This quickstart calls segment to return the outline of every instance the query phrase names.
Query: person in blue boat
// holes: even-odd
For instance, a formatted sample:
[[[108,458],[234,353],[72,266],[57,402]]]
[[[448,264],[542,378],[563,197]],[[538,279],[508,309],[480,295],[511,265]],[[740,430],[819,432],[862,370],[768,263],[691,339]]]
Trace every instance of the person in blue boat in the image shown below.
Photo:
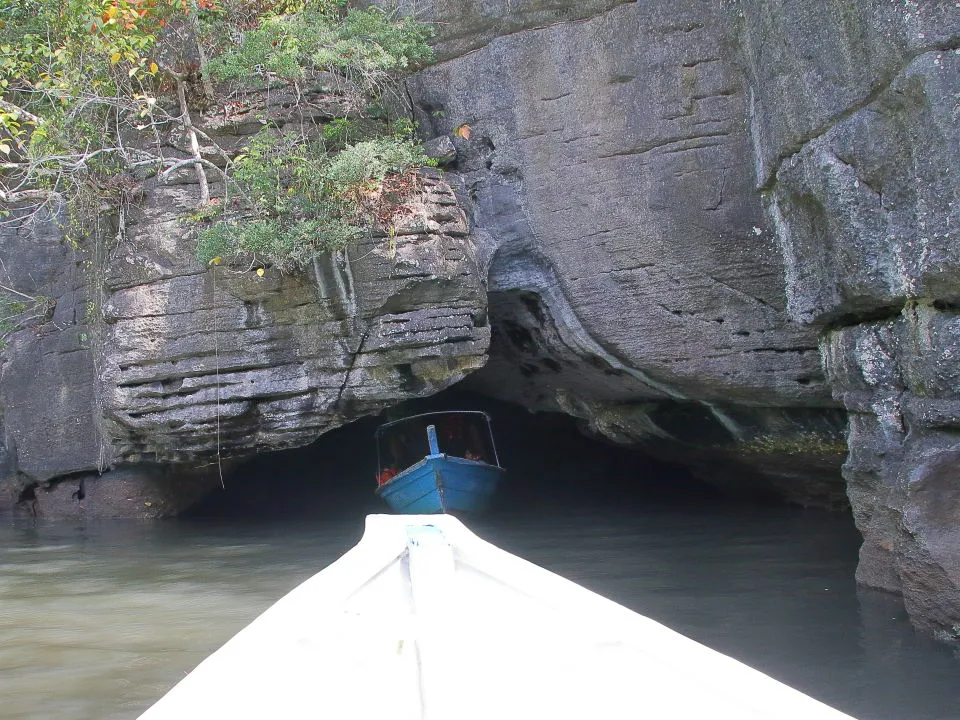
[[[378,484],[382,486],[388,482],[397,475],[397,470],[390,466],[388,466],[383,468],[378,477]]]
[[[450,415],[442,420],[439,430],[439,437],[442,451],[450,455],[463,456],[466,450],[464,419],[462,415]]]
[[[390,437],[388,447],[390,456],[390,460],[383,466],[377,478],[378,484],[382,486],[388,482],[402,470],[411,464],[407,459],[410,453],[407,442],[406,435],[401,432]]]
[[[477,426],[463,415],[452,415],[444,419],[440,429],[441,451],[449,455],[460,457],[474,461],[485,462],[482,454],[483,442]]]

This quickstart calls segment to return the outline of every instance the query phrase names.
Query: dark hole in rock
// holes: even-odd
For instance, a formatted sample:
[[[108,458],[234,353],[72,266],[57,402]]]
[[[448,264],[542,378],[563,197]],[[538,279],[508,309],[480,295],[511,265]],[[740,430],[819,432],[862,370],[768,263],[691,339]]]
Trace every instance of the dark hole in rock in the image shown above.
[[[520,373],[525,377],[530,377],[539,373],[541,368],[532,363],[524,362],[519,364],[518,368]]]
[[[544,310],[538,295],[531,293],[521,293],[519,296],[525,307],[536,320],[539,326],[544,326],[546,322]]]
[[[510,343],[520,350],[527,351],[533,351],[536,346],[534,339],[530,331],[526,328],[513,322],[505,321],[502,324]]]
[[[551,358],[542,358],[541,363],[548,369],[554,372],[560,372],[562,368],[561,364],[555,360]]]
[[[494,514],[568,509],[611,508],[622,510],[635,503],[685,504],[716,501],[720,492],[694,479],[683,467],[662,463],[638,452],[588,438],[580,432],[573,418],[558,414],[533,414],[520,407],[472,394],[448,391],[390,412],[391,419],[421,412],[444,409],[481,409],[490,414],[501,464],[508,472],[497,494]],[[226,490],[217,490],[188,514],[197,517],[268,519],[275,518],[350,517],[387,511],[386,505],[374,494],[376,463],[373,433],[385,417],[368,417],[330,432],[308,447],[256,456],[225,477]]]
[[[954,302],[943,300],[935,300],[932,304],[934,308],[943,312],[960,313],[960,302]]]
[[[36,493],[37,485],[35,482],[24,487],[21,491],[18,497],[18,503],[31,502],[37,499]]]
[[[401,364],[394,366],[400,377],[401,383],[401,387],[404,391],[413,393],[418,391],[422,387],[422,382],[414,373],[410,363]]]

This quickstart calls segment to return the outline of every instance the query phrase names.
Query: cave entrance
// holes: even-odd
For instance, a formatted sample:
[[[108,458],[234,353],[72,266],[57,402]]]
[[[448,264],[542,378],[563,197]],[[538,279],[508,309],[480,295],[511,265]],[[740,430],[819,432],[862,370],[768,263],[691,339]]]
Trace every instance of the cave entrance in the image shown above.
[[[438,410],[484,410],[490,415],[500,461],[508,473],[499,488],[493,513],[502,514],[609,508],[628,509],[631,505],[713,503],[720,498],[718,491],[693,478],[685,468],[661,462],[639,452],[586,437],[572,417],[551,413],[530,413],[523,407],[451,389],[430,398],[408,402],[379,417],[364,418],[326,434],[309,446],[289,451],[266,453],[252,458],[225,477],[225,489],[216,491],[188,514],[193,517],[246,518],[256,519],[349,517],[388,511],[385,505],[374,494],[376,471],[375,429],[388,419]]]

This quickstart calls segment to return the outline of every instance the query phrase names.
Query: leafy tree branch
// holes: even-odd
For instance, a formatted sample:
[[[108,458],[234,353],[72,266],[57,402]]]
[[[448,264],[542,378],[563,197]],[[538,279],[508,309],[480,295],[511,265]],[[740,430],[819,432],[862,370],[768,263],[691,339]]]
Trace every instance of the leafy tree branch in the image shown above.
[[[216,245],[223,255],[252,254],[285,269],[302,264],[309,254],[355,239],[374,219],[366,206],[379,184],[426,161],[408,127],[396,128],[382,110],[402,75],[431,60],[429,27],[387,11],[347,9],[343,0],[0,0],[0,204],[0,214],[10,215],[10,206],[64,199],[75,207],[90,206],[81,196],[111,191],[121,176],[143,178],[155,173],[165,183],[183,168],[193,168],[198,188],[197,201],[208,227],[200,233],[202,245]],[[267,132],[239,154],[220,145],[203,127],[205,118],[257,103]],[[288,119],[271,116],[270,99],[280,92],[291,97]],[[264,249],[279,238],[300,238],[298,248],[285,255]],[[214,197],[206,172],[220,173],[226,196]],[[170,140],[172,131],[184,138],[187,146],[178,150]]]

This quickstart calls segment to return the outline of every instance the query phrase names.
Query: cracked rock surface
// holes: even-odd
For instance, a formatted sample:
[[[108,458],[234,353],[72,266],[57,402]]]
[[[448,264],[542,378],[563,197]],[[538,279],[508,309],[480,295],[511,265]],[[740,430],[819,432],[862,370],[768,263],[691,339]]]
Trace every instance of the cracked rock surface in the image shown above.
[[[816,330],[794,321],[787,312],[784,265],[773,226],[757,192],[753,141],[748,124],[750,93],[735,50],[737,26],[720,3],[699,1],[578,4],[578,18],[561,21],[549,13],[559,3],[519,2],[508,33],[496,34],[503,22],[479,13],[480,3],[459,3],[478,42],[464,45],[462,25],[439,24],[441,60],[408,83],[426,134],[452,137],[458,152],[454,170],[462,177],[472,199],[476,226],[490,257],[490,307],[494,336],[490,362],[467,382],[477,389],[532,408],[575,414],[595,434],[685,463],[707,479],[732,489],[774,488],[777,494],[805,504],[842,504],[843,417],[823,379]],[[449,3],[415,3],[421,17],[445,20]],[[456,131],[466,124],[469,138]]]
[[[960,513],[957,468],[960,391],[954,369],[960,348],[956,317],[960,306],[958,80],[960,73],[960,7],[954,2],[695,0],[583,4],[566,20],[556,3],[526,0],[504,21],[477,2],[457,3],[476,41],[439,24],[441,61],[410,83],[423,125],[457,143],[457,165],[474,201],[477,227],[491,257],[490,307],[494,334],[490,363],[467,381],[536,407],[572,413],[599,435],[683,461],[715,482],[741,487],[756,478],[798,502],[836,502],[840,462],[858,526],[865,538],[858,578],[862,583],[901,592],[915,621],[951,638],[960,622]],[[415,2],[421,17],[440,19],[453,10],[448,2]],[[455,134],[463,123],[470,127],[469,141]]]
[[[960,214],[960,138],[957,101],[960,96],[960,7],[954,2],[830,2],[830,10],[791,0],[739,2],[742,45],[751,85],[753,130],[760,184],[768,190],[769,208],[785,263],[789,316],[820,331],[821,354],[832,392],[849,414],[849,455],[843,469],[856,522],[864,538],[857,575],[860,583],[902,593],[913,621],[946,639],[957,639],[960,626],[960,352]]]

